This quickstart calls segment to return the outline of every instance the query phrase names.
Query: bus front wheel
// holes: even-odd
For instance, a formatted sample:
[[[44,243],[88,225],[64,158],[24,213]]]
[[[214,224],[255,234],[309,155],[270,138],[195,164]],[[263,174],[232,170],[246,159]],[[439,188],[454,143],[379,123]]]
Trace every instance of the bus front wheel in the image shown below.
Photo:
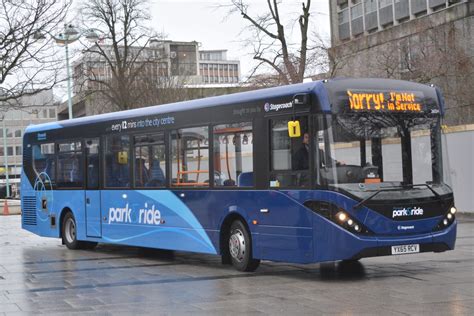
[[[228,241],[230,257],[231,255],[232,264],[237,270],[247,272],[251,272],[256,270],[260,264],[260,260],[253,258],[252,253],[252,244],[250,235],[245,225],[239,220],[232,222],[230,230],[229,239]]]
[[[64,243],[68,249],[76,250],[77,249],[94,249],[97,244],[96,242],[92,242],[78,241],[77,238],[77,227],[75,219],[71,212],[67,212],[64,217],[62,224],[62,238]]]

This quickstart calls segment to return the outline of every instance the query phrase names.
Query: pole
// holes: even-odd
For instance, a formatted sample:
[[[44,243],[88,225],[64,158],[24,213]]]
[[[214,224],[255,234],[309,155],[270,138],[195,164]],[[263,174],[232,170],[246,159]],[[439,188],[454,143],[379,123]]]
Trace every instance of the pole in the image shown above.
[[[72,106],[71,88],[70,77],[69,56],[68,49],[68,37],[66,37],[65,44],[66,59],[67,75],[67,82],[68,102],[68,109],[69,119],[73,119]]]
[[[7,146],[6,134],[5,119],[5,115],[2,120],[3,139],[4,155],[5,174],[6,178],[6,198],[10,197],[9,178],[8,165]]]

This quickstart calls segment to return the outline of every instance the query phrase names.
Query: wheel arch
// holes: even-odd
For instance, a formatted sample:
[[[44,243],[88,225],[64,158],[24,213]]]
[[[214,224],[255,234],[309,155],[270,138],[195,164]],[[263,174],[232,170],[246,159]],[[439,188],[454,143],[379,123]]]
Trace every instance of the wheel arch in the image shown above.
[[[75,218],[74,214],[71,208],[66,206],[61,211],[58,224],[59,230],[59,236],[62,240],[63,238],[63,222],[64,218],[67,213],[71,213],[74,217]]]
[[[219,239],[219,248],[220,254],[227,254],[227,245],[226,241],[230,232],[230,228],[233,222],[237,220],[239,220],[244,224],[248,231],[251,236],[251,232],[248,224],[244,217],[240,213],[234,212],[232,212],[225,217],[221,224],[219,232],[220,232]]]

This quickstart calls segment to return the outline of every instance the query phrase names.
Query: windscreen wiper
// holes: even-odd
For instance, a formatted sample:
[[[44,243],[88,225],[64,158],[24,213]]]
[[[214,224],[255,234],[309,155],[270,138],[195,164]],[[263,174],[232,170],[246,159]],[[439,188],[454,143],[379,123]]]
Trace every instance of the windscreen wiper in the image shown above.
[[[405,189],[413,187],[418,187],[423,186],[428,188],[435,196],[441,203],[444,207],[445,206],[445,202],[444,201],[438,193],[428,184],[415,184],[413,185],[408,185],[396,186],[384,189],[377,190],[375,193],[366,198],[360,202],[353,206],[353,209],[357,209],[361,207],[365,203],[373,198],[381,192],[392,191],[397,191],[400,189]]]
[[[375,197],[377,195],[382,192],[391,191],[396,191],[401,188],[403,188],[403,186],[396,186],[398,187],[393,187],[382,189],[377,190],[376,192],[353,206],[353,209],[357,209],[359,208],[368,201]]]

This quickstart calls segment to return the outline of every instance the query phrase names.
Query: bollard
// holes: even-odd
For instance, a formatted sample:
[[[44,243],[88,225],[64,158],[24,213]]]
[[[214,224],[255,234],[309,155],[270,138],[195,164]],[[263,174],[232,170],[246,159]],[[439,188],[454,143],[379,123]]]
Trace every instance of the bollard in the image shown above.
[[[4,202],[4,206],[3,215],[9,215],[9,212],[7,199],[5,199]]]

